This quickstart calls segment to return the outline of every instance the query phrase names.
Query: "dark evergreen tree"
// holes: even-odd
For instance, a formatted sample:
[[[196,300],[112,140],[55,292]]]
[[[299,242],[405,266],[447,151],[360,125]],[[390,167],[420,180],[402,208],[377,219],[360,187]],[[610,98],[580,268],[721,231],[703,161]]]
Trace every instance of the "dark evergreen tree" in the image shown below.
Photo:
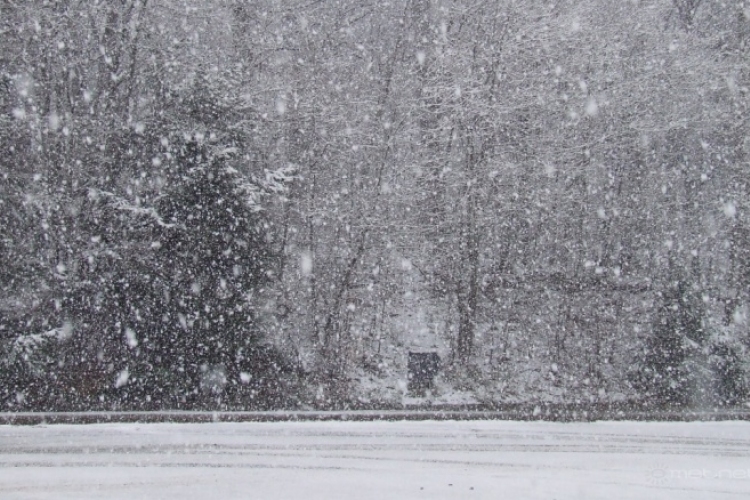
[[[148,340],[143,347],[154,368],[150,377],[156,385],[170,378],[172,398],[185,399],[187,403],[218,399],[229,389],[250,381],[249,372],[258,372],[256,364],[275,361],[267,359],[254,359],[262,339],[257,326],[257,297],[270,282],[273,257],[264,214],[255,203],[252,185],[232,167],[226,155],[214,155],[209,148],[196,142],[189,142],[183,147],[171,176],[172,182],[157,207],[164,223],[156,227],[154,240],[153,303],[148,314],[152,319]],[[235,396],[243,391],[229,390]]]
[[[659,306],[654,319],[652,334],[646,344],[646,352],[636,377],[641,394],[661,406],[700,406],[735,405],[742,402],[747,393],[743,345],[722,329],[730,327],[712,325],[700,289],[684,277],[680,277],[661,293]]]
[[[642,373],[638,374],[639,384],[644,392],[644,396],[652,398],[657,404],[667,406],[681,406],[690,402],[691,378],[690,367],[686,364],[696,350],[700,348],[706,339],[706,331],[703,324],[704,311],[696,290],[684,279],[678,279],[670,284],[661,294],[661,303],[656,313],[651,336],[647,341]]]
[[[746,383],[746,375],[741,344],[729,341],[718,341],[711,347],[711,368],[714,374],[716,382],[716,402],[720,405],[732,406],[741,403],[748,394],[748,389]]]

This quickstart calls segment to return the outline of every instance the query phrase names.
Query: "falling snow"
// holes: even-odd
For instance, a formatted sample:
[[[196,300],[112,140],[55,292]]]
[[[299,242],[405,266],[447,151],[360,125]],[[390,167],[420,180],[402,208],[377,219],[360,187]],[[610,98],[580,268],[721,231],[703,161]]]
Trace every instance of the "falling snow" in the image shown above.
[[[746,4],[676,0],[641,2],[510,2],[398,0],[371,8],[356,0],[334,2],[193,0],[78,2],[4,1],[0,10],[0,402],[3,412],[66,411],[314,411],[522,409],[541,419],[554,419],[548,407],[615,418],[622,412],[649,418],[679,418],[707,410],[747,418],[750,393],[750,221],[748,215],[750,77]]]

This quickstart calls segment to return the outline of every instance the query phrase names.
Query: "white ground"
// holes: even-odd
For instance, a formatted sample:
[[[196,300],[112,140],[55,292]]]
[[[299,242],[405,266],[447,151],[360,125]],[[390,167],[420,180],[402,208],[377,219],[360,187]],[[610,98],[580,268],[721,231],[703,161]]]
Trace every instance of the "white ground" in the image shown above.
[[[0,426],[0,499],[306,499],[546,499],[750,499],[750,422],[703,423],[560,423],[477,421],[454,422],[321,422],[53,425],[29,427]]]

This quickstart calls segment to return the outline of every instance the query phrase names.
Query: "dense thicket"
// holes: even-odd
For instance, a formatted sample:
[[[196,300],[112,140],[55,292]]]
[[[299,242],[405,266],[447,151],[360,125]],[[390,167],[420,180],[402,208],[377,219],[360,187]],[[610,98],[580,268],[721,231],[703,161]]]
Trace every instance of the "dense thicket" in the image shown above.
[[[748,216],[750,157],[750,9],[744,1],[683,0],[489,1],[400,0],[396,2],[195,0],[33,1],[0,3],[0,397],[5,408],[149,408],[327,406],[349,402],[402,401],[409,351],[437,351],[443,360],[438,393],[467,392],[480,401],[548,400],[568,402],[625,400],[652,405],[716,405],[741,403],[747,396],[750,227]]]

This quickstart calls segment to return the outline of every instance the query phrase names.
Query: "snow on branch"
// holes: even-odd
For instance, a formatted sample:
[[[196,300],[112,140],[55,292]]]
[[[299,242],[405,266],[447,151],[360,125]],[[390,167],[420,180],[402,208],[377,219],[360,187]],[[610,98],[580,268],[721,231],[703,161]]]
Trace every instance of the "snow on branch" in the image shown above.
[[[262,182],[264,189],[269,192],[277,194],[287,193],[289,184],[297,178],[296,174],[297,168],[294,164],[289,164],[289,165],[272,170],[265,169],[265,178]]]
[[[254,176],[248,178],[241,177],[237,186],[239,191],[247,197],[248,203],[254,211],[262,211],[261,202],[264,196],[273,195],[277,195],[282,201],[285,199],[284,195],[288,192],[290,183],[298,177],[295,174],[297,167],[291,164],[274,170],[264,169],[264,177]],[[228,167],[230,173],[238,173],[233,167]]]
[[[112,200],[112,205],[115,209],[119,210],[132,212],[136,215],[145,216],[154,220],[160,227],[170,228],[177,227],[177,224],[169,223],[165,222],[163,219],[153,207],[146,207],[132,203],[110,192],[96,189],[92,189],[89,193],[89,197],[96,198],[100,196],[104,196]]]
[[[291,163],[275,169],[264,169],[262,177],[255,175],[247,176],[231,165],[226,165],[224,168],[227,173],[236,178],[237,190],[246,196],[248,204],[253,211],[263,211],[261,203],[264,196],[271,195],[278,195],[282,200],[289,189],[289,185],[298,178],[296,174],[298,167]],[[214,156],[227,159],[235,157],[239,152],[236,147],[229,147],[221,149],[213,151]]]
[[[10,365],[19,357],[27,363],[31,363],[31,358],[37,350],[49,342],[60,341],[69,338],[72,333],[72,325],[66,322],[63,326],[44,332],[35,334],[19,335],[12,344],[8,355],[5,360],[5,365]]]

